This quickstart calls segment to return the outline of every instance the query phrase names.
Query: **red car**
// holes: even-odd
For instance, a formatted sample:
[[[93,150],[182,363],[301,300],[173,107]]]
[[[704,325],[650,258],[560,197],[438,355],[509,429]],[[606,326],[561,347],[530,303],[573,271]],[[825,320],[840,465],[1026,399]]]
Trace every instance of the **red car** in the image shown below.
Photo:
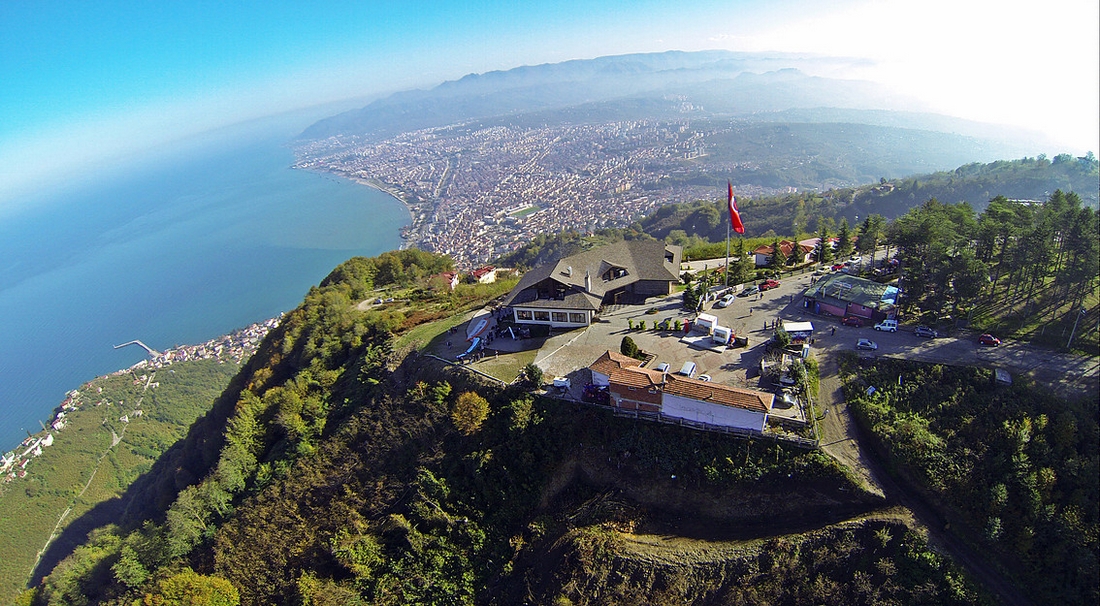
[[[843,264],[834,264],[831,269],[834,271],[839,271],[845,268],[847,266]]]
[[[981,335],[978,340],[979,345],[992,346],[998,346],[1001,344],[1001,340],[997,338],[990,334],[986,333]]]
[[[759,284],[759,291],[765,291],[771,289],[776,288],[780,286],[780,282],[770,279]]]
[[[855,327],[864,327],[864,322],[862,318],[854,316],[848,316],[843,318],[842,323],[843,325]]]

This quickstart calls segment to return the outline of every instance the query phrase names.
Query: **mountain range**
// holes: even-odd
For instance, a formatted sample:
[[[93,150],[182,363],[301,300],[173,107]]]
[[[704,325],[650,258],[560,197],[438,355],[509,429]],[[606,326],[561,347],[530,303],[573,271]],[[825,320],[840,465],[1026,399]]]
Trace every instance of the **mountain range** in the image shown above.
[[[982,140],[994,155],[969,161],[1012,158],[1032,154],[1050,144],[1038,133],[933,114],[920,102],[869,81],[832,78],[813,74],[839,72],[859,65],[856,60],[774,53],[739,53],[723,51],[671,52],[612,56],[473,74],[428,89],[399,92],[364,106],[317,122],[303,131],[298,139],[313,140],[336,136],[356,136],[367,140],[382,139],[403,132],[491,118],[529,119],[536,114],[548,119],[655,119],[686,116],[699,119],[737,119],[751,122],[822,123],[848,123],[936,132]]]

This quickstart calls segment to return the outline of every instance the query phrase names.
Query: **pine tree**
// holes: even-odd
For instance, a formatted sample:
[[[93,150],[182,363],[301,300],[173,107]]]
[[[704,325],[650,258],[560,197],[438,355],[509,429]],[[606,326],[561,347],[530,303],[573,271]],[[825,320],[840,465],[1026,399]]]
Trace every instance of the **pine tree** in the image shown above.
[[[849,256],[852,252],[853,249],[849,225],[846,218],[841,221],[838,231],[838,244],[836,252],[839,258],[843,258]]]
[[[819,241],[815,253],[815,257],[818,262],[822,264],[826,264],[833,260],[833,252],[828,240],[829,239],[827,226],[823,223],[822,224],[818,235]]]

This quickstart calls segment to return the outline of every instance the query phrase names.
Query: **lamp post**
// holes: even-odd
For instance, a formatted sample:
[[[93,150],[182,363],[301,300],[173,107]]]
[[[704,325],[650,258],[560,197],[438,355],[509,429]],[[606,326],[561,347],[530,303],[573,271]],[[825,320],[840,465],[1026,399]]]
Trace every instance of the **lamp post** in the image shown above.
[[[1067,350],[1070,348],[1075,335],[1079,320],[1086,314],[1086,310],[1082,307],[1079,311],[1079,313],[1075,321],[1073,329],[1071,330],[1071,334],[1068,341],[1066,346]]]

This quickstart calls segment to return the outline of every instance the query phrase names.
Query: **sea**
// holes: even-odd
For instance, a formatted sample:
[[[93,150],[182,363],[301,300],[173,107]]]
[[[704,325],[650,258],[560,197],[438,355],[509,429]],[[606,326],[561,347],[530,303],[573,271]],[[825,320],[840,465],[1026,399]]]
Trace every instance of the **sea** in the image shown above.
[[[400,228],[411,222],[407,207],[386,193],[328,175],[290,168],[295,158],[288,142],[321,115],[307,111],[250,122],[159,149],[59,189],[24,201],[19,210],[0,216],[0,453],[14,448],[29,433],[38,433],[67,393],[90,379],[133,365],[147,356],[138,346],[113,347],[137,339],[157,350],[202,342],[292,309],[336,266],[352,256],[371,256],[401,247]]]

